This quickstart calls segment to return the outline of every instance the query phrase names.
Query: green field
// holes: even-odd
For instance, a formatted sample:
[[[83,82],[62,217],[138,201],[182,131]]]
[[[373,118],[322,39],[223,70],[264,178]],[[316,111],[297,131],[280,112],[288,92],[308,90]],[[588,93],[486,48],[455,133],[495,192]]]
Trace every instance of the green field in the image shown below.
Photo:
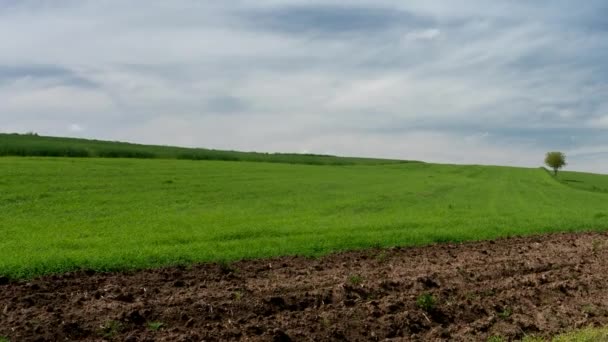
[[[608,327],[587,327],[585,328],[579,329],[569,332],[561,334],[550,339],[547,339],[530,336],[524,338],[521,342],[604,342],[608,341]],[[497,338],[497,342],[502,340]]]
[[[543,169],[413,163],[378,165],[308,165],[248,162],[143,159],[3,157],[0,162],[0,275],[19,278],[78,269],[115,270],[204,261],[217,261],[296,254],[314,256],[333,251],[374,246],[417,245],[437,242],[487,239],[506,236],[547,232],[608,229],[608,193],[590,190],[604,189],[608,176],[564,172],[556,179]],[[566,182],[575,178],[581,182]]]
[[[558,180],[567,185],[571,186],[575,188],[597,192],[608,193],[608,176],[588,173],[576,172],[559,172],[557,176]]]
[[[189,148],[169,146],[145,145],[121,142],[114,142],[98,140],[41,136],[33,134],[0,134],[0,156],[28,156],[51,157],[76,157],[127,158],[150,159],[220,160],[229,161],[248,161],[320,165],[374,165],[383,164],[406,163],[411,161],[366,158],[344,157],[339,157],[328,155],[281,153],[266,153],[214,150],[201,148]]]

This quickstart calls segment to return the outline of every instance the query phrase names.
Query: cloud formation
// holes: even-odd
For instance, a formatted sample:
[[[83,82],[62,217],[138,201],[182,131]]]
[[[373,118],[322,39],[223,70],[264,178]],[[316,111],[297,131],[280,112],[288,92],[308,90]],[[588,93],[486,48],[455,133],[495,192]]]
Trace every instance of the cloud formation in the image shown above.
[[[170,1],[0,1],[0,131],[36,131],[43,134],[230,149],[290,152],[309,152],[446,162],[540,166],[545,151],[561,149],[570,157],[570,168],[608,173],[608,16],[608,7],[604,0],[590,0],[581,4],[569,1],[409,1],[274,1],[199,2],[190,0]]]

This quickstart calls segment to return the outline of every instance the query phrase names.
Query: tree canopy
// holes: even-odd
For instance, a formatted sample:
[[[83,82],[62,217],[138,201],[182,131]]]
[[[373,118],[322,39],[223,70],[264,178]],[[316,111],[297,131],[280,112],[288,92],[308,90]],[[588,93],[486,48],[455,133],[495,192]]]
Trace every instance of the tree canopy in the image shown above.
[[[552,151],[554,152],[547,152],[546,156],[545,157],[545,164],[549,167],[553,169],[555,175],[557,175],[558,170],[565,166],[567,164],[566,161],[566,157],[564,153],[556,151]]]

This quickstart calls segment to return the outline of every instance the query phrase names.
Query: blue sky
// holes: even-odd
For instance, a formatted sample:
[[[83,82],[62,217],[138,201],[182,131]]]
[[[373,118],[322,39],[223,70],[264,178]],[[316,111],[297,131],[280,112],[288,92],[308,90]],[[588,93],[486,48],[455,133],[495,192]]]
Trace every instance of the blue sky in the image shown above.
[[[601,0],[575,1],[330,1],[16,1],[0,0],[0,132],[35,131],[45,135],[76,136],[147,143],[275,152],[307,152],[410,159],[440,162],[541,166],[545,151],[562,150],[569,156],[569,169],[608,173],[608,2]]]

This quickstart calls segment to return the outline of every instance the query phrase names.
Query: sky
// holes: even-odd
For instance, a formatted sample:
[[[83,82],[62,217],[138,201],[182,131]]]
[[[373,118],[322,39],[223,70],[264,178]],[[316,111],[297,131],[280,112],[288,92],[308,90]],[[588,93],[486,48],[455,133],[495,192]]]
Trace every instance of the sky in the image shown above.
[[[608,173],[608,2],[604,0],[567,1],[563,0],[358,1],[330,0],[132,1],[0,0],[0,132],[36,132],[42,135],[83,137],[144,143],[267,152],[298,152],[420,160],[428,162],[541,166],[546,151],[565,151],[569,164],[566,169]]]

